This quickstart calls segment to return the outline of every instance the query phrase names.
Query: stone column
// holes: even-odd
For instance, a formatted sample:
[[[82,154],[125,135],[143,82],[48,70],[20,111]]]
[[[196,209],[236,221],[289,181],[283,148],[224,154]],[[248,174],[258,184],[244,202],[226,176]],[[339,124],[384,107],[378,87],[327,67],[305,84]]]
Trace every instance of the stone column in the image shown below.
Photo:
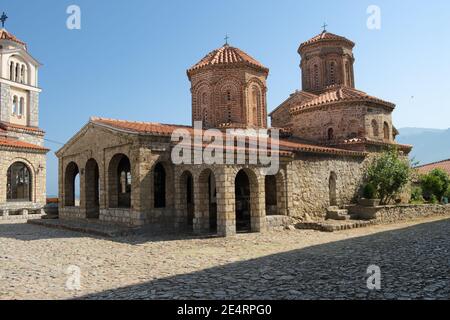
[[[265,177],[258,173],[257,178],[257,183],[256,183],[250,179],[251,197],[251,232],[262,232],[266,231],[266,219],[265,196]]]
[[[208,180],[202,180],[200,176],[196,175],[193,182],[194,204],[194,233],[199,234],[204,234],[209,232],[209,201]]]
[[[226,237],[231,236],[236,234],[236,224],[235,201],[234,176],[229,168],[224,167],[219,170],[216,176],[217,202],[217,215],[218,217],[217,221],[218,235]]]

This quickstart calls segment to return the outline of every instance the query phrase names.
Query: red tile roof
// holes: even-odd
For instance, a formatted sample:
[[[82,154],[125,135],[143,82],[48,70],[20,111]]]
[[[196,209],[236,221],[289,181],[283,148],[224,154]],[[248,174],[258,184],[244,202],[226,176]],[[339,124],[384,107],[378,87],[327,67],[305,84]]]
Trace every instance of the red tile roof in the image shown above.
[[[262,64],[252,57],[238,48],[232,47],[226,44],[220,48],[213,51],[208,54],[196,64],[187,71],[189,77],[196,71],[203,68],[211,66],[229,65],[236,64],[243,64],[258,68],[267,73],[269,72],[269,69],[262,65]]]
[[[6,148],[9,149],[17,149],[30,150],[47,152],[50,150],[44,147],[32,144],[18,140],[7,138],[1,138],[0,136],[0,149]]]
[[[91,123],[109,127],[113,129],[126,131],[131,133],[155,135],[170,136],[175,129],[183,129],[188,130],[192,135],[194,129],[190,126],[175,125],[145,122],[135,122],[120,120],[91,117]],[[329,154],[357,156],[364,156],[367,154],[363,152],[358,152],[335,148],[326,147],[303,143],[294,142],[280,139],[279,142],[280,150],[293,152],[297,151],[302,152]],[[270,140],[267,144],[271,144]]]
[[[7,131],[12,129],[13,130],[20,130],[25,131],[42,134],[46,134],[45,133],[42,129],[36,127],[32,127],[15,124],[4,122],[0,122],[0,129],[6,130]]]
[[[298,106],[291,109],[292,114],[298,113],[316,107],[338,103],[345,102],[349,103],[354,102],[371,102],[383,105],[391,109],[395,109],[395,105],[391,103],[369,95],[365,92],[348,87],[344,86],[336,86],[330,87],[327,91],[319,95],[315,98],[307,101]]]
[[[435,169],[441,169],[446,172],[450,175],[450,159],[446,160],[445,160],[417,167],[418,170],[420,174],[426,174],[430,172]]]
[[[13,41],[22,45],[26,47],[26,43],[20,40],[12,34],[5,29],[1,29],[0,32],[0,40],[8,40]]]
[[[344,37],[331,33],[325,31],[301,44],[299,48],[299,52],[300,51],[304,48],[310,45],[322,42],[326,42],[339,41],[345,42],[345,43],[353,48],[355,45],[355,43],[348,39]]]

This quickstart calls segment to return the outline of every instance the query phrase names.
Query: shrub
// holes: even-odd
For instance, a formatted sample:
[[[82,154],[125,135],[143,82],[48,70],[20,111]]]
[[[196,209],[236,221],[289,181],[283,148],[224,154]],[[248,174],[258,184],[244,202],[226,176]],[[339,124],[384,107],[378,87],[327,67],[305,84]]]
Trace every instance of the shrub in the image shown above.
[[[438,201],[442,200],[442,199],[448,190],[450,185],[450,179],[447,173],[440,169],[436,169],[425,175],[421,176],[420,181],[423,190],[423,194],[426,199],[430,199],[434,196]]]
[[[401,157],[396,149],[391,149],[377,157],[373,163],[372,163],[367,172],[367,181],[376,188],[376,192],[380,198],[382,204],[389,204],[401,190],[404,187],[410,182],[412,172],[411,161],[406,157]]]
[[[416,203],[420,203],[424,201],[423,196],[423,192],[421,187],[420,186],[416,186],[412,188],[411,195],[411,201]]]
[[[375,199],[376,197],[376,188],[373,184],[369,183],[368,183],[364,186],[363,190],[363,194],[364,198],[369,199]]]
[[[429,202],[432,204],[438,204],[439,202],[436,196],[433,194],[431,197]]]

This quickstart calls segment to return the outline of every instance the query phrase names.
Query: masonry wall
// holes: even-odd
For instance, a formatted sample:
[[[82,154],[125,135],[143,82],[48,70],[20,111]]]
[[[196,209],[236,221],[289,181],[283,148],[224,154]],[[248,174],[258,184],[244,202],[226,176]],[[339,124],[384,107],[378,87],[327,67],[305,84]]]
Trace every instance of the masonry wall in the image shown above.
[[[391,114],[380,107],[361,105],[351,105],[344,105],[326,106],[309,110],[302,111],[292,116],[292,127],[293,135],[306,139],[322,142],[327,142],[340,141],[355,138],[369,138],[380,141],[389,142],[393,142],[392,127],[392,119]],[[384,139],[383,125],[385,121],[389,125],[389,140]],[[372,126],[372,120],[376,120],[378,125],[378,135],[374,137]],[[328,134],[329,129],[333,129],[333,137],[330,141]]]
[[[11,99],[10,92],[10,86],[6,84],[0,82],[0,121],[7,122],[11,121],[10,120],[10,116],[11,112],[10,103]]]
[[[369,162],[369,158],[357,157],[306,155],[308,154],[304,154],[296,157],[294,161],[288,165],[287,175],[288,179],[289,209],[289,215],[293,217],[305,220],[311,220],[322,219],[326,217],[327,208],[330,206],[330,185],[329,187],[330,176],[333,171],[336,175],[336,195],[337,205],[342,206],[356,201],[361,187],[365,170]]]
[[[6,180],[8,168],[15,162],[22,162],[27,165],[32,175],[32,182],[33,186],[32,191],[32,203],[26,203],[22,204],[14,203],[14,207],[22,206],[27,207],[43,207],[46,203],[46,155],[41,153],[34,153],[0,150],[0,175],[1,179],[0,188],[0,207],[5,207],[12,206],[12,204],[7,202],[7,189],[6,191],[7,185]]]

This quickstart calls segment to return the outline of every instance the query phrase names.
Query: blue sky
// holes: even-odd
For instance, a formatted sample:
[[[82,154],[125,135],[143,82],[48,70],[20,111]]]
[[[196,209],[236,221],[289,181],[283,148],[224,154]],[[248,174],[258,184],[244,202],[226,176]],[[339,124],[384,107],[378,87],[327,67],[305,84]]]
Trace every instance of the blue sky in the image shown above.
[[[357,88],[397,104],[393,119],[397,127],[420,127],[449,128],[450,106],[447,97],[450,90],[450,63],[447,57],[450,50],[448,19],[450,12],[450,2],[446,0],[421,1],[363,0],[320,1],[230,0],[151,1],[147,0],[112,1],[106,0],[37,0],[1,0],[0,11],[5,10],[9,17],[6,28],[28,44],[30,53],[43,64],[40,74],[40,86],[44,90],[41,96],[41,126],[47,133],[47,139],[65,142],[83,126],[92,115],[133,120],[190,124],[190,87],[185,71],[210,51],[222,45],[226,34],[230,36],[231,45],[239,47],[270,68],[268,99],[269,112],[300,87],[299,57],[296,51],[300,43],[319,33],[324,22],[329,25],[328,30],[355,41],[355,77]],[[48,195],[57,194],[57,163],[53,153],[60,146],[47,142],[52,151],[48,160]],[[66,29],[67,7],[72,4],[79,5],[82,15],[81,31]],[[369,30],[366,25],[368,17],[366,11],[369,5],[378,5],[381,10],[381,30]]]

